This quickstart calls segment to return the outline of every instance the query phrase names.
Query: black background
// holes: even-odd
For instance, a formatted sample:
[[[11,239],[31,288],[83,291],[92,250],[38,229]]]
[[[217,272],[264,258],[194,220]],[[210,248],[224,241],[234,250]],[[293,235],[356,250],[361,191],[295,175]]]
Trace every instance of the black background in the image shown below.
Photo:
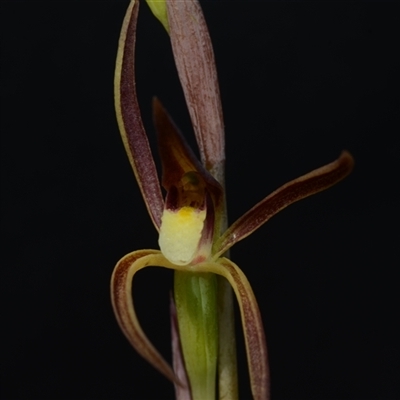
[[[243,270],[252,284],[263,315],[270,354],[273,399],[399,399],[398,284],[399,254],[399,87],[398,83],[399,9],[392,4],[364,3],[279,3],[202,1],[214,45],[226,127],[227,193],[230,222],[280,185],[337,158],[343,148],[351,151],[356,162],[353,174],[333,188],[289,207],[232,250],[231,257]],[[2,4],[1,118],[2,228],[2,398],[8,399],[173,399],[172,386],[132,350],[116,325],[109,299],[109,280],[115,262],[127,252],[143,248],[157,248],[157,234],[148,216],[119,137],[113,103],[113,71],[120,27],[127,5],[126,1],[10,1]],[[143,3],[139,18],[137,53],[137,80],[139,100],[150,141],[155,146],[150,107],[152,96],[157,94],[194,146],[192,131],[172,59],[168,37]],[[147,269],[136,276],[134,291],[139,317],[147,334],[169,360],[168,298],[172,275],[164,269]],[[241,399],[250,398],[246,363],[238,321]]]

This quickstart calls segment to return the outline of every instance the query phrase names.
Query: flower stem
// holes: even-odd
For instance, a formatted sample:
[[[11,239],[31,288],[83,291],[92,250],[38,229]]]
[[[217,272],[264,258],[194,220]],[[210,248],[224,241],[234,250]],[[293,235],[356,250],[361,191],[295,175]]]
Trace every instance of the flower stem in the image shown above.
[[[192,394],[192,400],[214,400],[216,393],[216,377],[218,353],[218,322],[217,299],[217,279],[215,274],[209,273],[183,272],[176,271],[174,275],[174,293],[178,319],[179,330],[186,367],[190,382]]]

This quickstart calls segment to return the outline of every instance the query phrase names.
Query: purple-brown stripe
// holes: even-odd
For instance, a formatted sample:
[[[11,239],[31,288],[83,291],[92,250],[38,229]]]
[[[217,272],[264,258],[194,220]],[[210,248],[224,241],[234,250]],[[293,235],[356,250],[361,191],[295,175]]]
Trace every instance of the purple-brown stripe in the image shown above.
[[[126,36],[124,37],[124,28],[121,33],[120,44],[123,44],[123,51],[119,87],[120,103],[115,106],[120,108],[124,132],[120,132],[126,138],[131,155],[130,160],[133,164],[133,168],[143,196],[152,219],[156,226],[160,226],[161,217],[163,209],[163,201],[159,182],[156,169],[142,121],[136,93],[135,74],[135,52],[136,30],[139,3],[137,0],[132,9],[131,16],[127,15],[128,21],[126,29]]]
[[[234,244],[246,237],[280,211],[284,208],[297,201],[328,188],[343,179],[351,172],[354,162],[352,157],[348,152],[343,151],[339,159],[327,165],[317,169],[284,185],[260,202],[236,221],[222,236],[219,241],[217,255],[221,255]]]

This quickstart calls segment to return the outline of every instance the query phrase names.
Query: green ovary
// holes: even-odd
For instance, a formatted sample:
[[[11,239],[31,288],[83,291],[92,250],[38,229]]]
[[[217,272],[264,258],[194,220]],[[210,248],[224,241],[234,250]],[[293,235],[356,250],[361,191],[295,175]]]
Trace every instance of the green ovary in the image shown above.
[[[187,373],[191,386],[192,400],[214,400],[216,392],[216,380],[218,345],[218,329],[217,308],[216,287],[217,283],[215,275],[210,273],[182,272],[176,271],[174,282],[175,300],[178,317],[179,330]]]

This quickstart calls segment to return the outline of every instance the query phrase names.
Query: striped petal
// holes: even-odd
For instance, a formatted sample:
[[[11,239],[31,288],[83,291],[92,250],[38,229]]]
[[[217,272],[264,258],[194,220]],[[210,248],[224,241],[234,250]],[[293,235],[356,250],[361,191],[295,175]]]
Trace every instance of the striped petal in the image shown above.
[[[215,248],[214,257],[216,258],[223,254],[234,244],[248,236],[281,210],[293,203],[330,187],[346,177],[352,170],[354,163],[352,156],[347,151],[343,151],[340,157],[335,161],[300,177],[282,186],[252,208],[229,227],[216,243]]]
[[[140,270],[148,266],[169,266],[169,268],[174,268],[162,255],[160,251],[154,250],[141,250],[130,253],[125,256],[117,263],[112,275],[111,284],[111,297],[113,309],[118,323],[125,336],[138,353],[170,380],[176,384],[183,385],[175,375],[172,369],[150,342],[141,327],[137,318],[133,303],[132,292],[132,281],[135,274]]]
[[[251,387],[254,400],[268,400],[269,396],[270,378],[269,371],[267,350],[265,336],[260,312],[254,294],[246,277],[239,267],[227,258],[221,258],[213,263],[204,263],[194,266],[196,272],[211,272],[222,276],[228,280],[234,291],[240,308],[243,329],[244,333],[249,370]]]
[[[132,0],[126,13],[120,35],[116,64],[114,86],[115,104],[117,120],[125,149],[151,218],[157,230],[159,230],[163,206],[163,201],[158,176],[142,121],[136,94],[135,71],[135,50],[137,18],[139,5],[138,1]]]
[[[122,258],[117,264],[112,275],[111,286],[111,296],[114,312],[118,323],[122,331],[136,351],[170,380],[179,385],[185,386],[175,374],[172,369],[150,342],[144,333],[137,318],[133,303],[132,292],[132,281],[136,272],[148,266],[157,266],[184,272],[211,272],[225,277],[231,285],[236,295],[240,308],[245,339],[250,375],[252,392],[255,400],[269,400],[269,372],[265,337],[260,312],[253,292],[247,279],[239,267],[226,258],[222,258],[215,262],[206,262],[191,266],[181,266],[172,264],[158,250],[140,250],[131,253]]]

